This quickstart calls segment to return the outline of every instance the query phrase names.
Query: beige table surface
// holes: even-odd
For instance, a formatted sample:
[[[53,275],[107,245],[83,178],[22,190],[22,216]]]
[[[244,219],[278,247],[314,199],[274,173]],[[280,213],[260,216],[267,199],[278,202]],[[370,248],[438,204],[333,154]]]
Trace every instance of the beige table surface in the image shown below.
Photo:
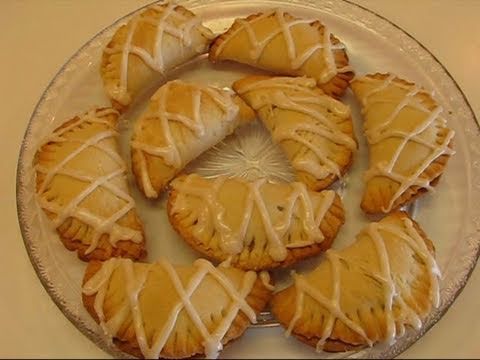
[[[141,0],[75,0],[2,0],[0,14],[0,98],[3,115],[0,121],[0,153],[2,174],[0,178],[1,203],[0,294],[0,357],[72,357],[101,358],[109,357],[86,338],[63,316],[41,285],[28,259],[19,230],[15,205],[15,170],[21,140],[31,113],[42,92],[63,63],[86,41],[117,18],[145,3]],[[360,4],[377,12],[399,25],[426,46],[446,67],[457,81],[469,100],[478,118],[480,118],[480,0],[413,0],[403,1],[355,0]],[[476,268],[463,292],[442,320],[419,341],[404,353],[401,357],[480,357],[480,268]]]

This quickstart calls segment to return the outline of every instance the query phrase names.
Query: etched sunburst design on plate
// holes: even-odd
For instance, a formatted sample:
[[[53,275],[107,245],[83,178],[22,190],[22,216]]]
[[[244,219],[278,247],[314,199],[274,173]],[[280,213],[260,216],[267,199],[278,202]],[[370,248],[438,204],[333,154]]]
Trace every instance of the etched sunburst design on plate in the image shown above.
[[[258,120],[238,129],[231,135],[187,165],[185,172],[189,173],[193,172],[207,178],[214,178],[219,176],[238,177],[252,181],[259,178],[265,178],[273,182],[289,182],[296,181],[295,171],[279,145],[273,142],[271,135],[259,120]],[[348,186],[351,179],[350,172],[348,172],[330,187],[336,191],[343,200]],[[415,201],[404,206],[400,209],[409,213],[411,217],[415,218],[417,205]],[[377,217],[371,216],[372,220]]]
[[[210,178],[219,176],[236,177],[240,177],[249,180],[254,180],[258,178],[267,178],[272,181],[279,181],[290,182],[295,180],[294,172],[286,157],[278,145],[273,142],[269,133],[258,121],[239,128],[235,133],[224,140],[198,158],[187,167],[186,172],[195,172],[205,177]]]

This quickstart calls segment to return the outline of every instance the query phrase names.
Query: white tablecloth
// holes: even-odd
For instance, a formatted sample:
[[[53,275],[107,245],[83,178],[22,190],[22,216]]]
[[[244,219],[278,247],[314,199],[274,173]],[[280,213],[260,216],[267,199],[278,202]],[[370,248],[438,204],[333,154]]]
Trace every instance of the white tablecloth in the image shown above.
[[[20,233],[15,208],[15,171],[19,148],[27,123],[35,105],[44,89],[63,63],[87,40],[122,15],[147,2],[140,0],[62,0],[2,0],[0,15],[0,90],[1,108],[6,111],[0,122],[1,135],[0,148],[2,174],[0,178],[1,200],[0,228],[2,236],[0,248],[0,318],[2,323],[0,357],[73,357],[96,358],[109,357],[79,332],[63,315],[52,301],[38,279],[27,256]],[[377,12],[400,26],[426,46],[445,65],[465,93],[477,116],[480,117],[480,74],[479,70],[480,52],[480,0],[406,0],[402,1],[356,0],[360,4]],[[401,356],[403,357],[480,357],[480,269],[477,267],[463,292],[442,320],[419,341]]]

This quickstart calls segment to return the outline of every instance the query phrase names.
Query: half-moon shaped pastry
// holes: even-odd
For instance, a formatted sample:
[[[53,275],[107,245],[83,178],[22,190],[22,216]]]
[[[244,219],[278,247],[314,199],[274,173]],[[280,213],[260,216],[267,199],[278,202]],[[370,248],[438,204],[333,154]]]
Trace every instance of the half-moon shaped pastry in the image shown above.
[[[105,262],[90,262],[86,270],[83,287],[83,304],[94,319],[121,350],[135,356],[153,359],[162,358],[188,358],[196,354],[204,354],[209,358],[216,358],[225,344],[241,336],[249,325],[256,322],[256,317],[270,299],[272,286],[266,281],[264,276],[221,265],[217,268],[204,259],[198,259],[191,265],[183,266],[173,265],[163,258],[155,264],[135,263],[128,259],[111,259]]]
[[[178,233],[194,248],[211,258],[222,261],[228,259],[232,265],[245,269],[261,270],[290,265],[300,260],[317,254],[329,248],[344,221],[344,210],[339,196],[333,191],[310,192],[302,182],[273,184],[264,178],[253,181],[236,178],[219,177],[215,179],[207,179],[194,174],[177,178],[171,184],[172,190],[169,195],[167,211],[171,223]]]
[[[254,119],[254,112],[241,99],[235,96],[231,91],[223,90],[210,86],[203,86],[176,80],[165,84],[153,95],[145,111],[136,122],[131,144],[132,156],[132,166],[139,187],[148,198],[157,198],[163,189],[175,175],[183,169],[188,163],[232,133],[238,126]]]
[[[214,36],[210,30],[201,25],[201,19],[188,10],[181,6],[172,4],[153,5],[132,18],[127,24],[120,27],[104,50],[101,67],[101,73],[106,91],[112,102],[114,107],[121,111],[126,110],[140,92],[149,86],[156,77],[198,55],[206,52],[210,43]]]
[[[323,91],[316,86],[314,79],[304,78],[252,76],[236,81],[233,85],[234,90],[255,110],[267,129],[271,132],[273,140],[279,144],[291,162],[299,180],[305,183],[311,190],[319,190],[324,189],[345,173],[352,161],[353,154],[357,146],[354,134],[350,108],[339,101],[325,95]]]
[[[302,341],[321,350],[333,352],[358,349],[381,342],[391,345],[404,334],[407,327],[419,329],[432,308],[439,306],[439,283],[440,271],[435,262],[433,245],[419,226],[403,212],[394,212],[377,223],[371,223],[362,230],[353,244],[339,251],[329,250],[326,254],[326,260],[310,273],[303,275],[294,275],[294,285],[276,294],[272,300],[272,311],[281,324],[287,328],[287,334],[292,333]]]
[[[92,110],[68,121],[54,131],[47,139],[45,144],[37,151],[34,163],[36,174],[36,190],[39,204],[53,224],[66,248],[77,252],[80,259],[87,261],[92,259],[104,260],[114,256],[120,256],[138,259],[145,255],[145,243],[142,224],[136,213],[134,201],[129,192],[126,175],[126,164],[119,154],[118,150],[116,125],[119,113],[115,110],[107,108]]]
[[[351,85],[356,96],[361,103],[364,120],[364,127],[369,146],[370,157],[368,170],[365,175],[366,187],[361,205],[362,209],[368,213],[388,212],[401,206],[432,189],[443,172],[449,158],[454,152],[451,147],[454,131],[447,127],[446,119],[442,115],[442,107],[424,90],[418,86],[390,74],[374,74],[354,79]]]
[[[279,75],[306,76],[313,78],[322,89],[328,94],[335,97],[342,96],[354,74],[350,66],[344,45],[333,35],[327,27],[318,21],[296,18],[281,10],[255,14],[243,19],[236,19],[228,31],[216,38],[210,47],[209,57],[212,62],[231,60],[267,70]]]

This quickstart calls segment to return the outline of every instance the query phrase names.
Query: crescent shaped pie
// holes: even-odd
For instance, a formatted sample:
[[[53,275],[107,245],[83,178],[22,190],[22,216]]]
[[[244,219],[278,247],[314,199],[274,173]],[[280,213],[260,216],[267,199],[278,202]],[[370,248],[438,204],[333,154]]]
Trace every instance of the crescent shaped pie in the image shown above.
[[[127,24],[120,27],[104,50],[101,67],[101,72],[105,89],[113,104],[118,110],[123,111],[133,102],[139,93],[150,85],[158,76],[198,55],[206,52],[211,41],[214,37],[210,30],[201,25],[201,19],[188,10],[181,6],[173,4],[151,5],[145,10],[131,19]]]
[[[167,212],[171,223],[176,230],[191,246],[207,256],[222,261],[227,259],[235,266],[245,269],[261,270],[290,265],[307,257],[315,255],[329,248],[344,221],[344,210],[339,196],[333,191],[314,192],[308,191],[302,182],[273,184],[264,178],[253,181],[236,178],[219,177],[215,179],[207,179],[194,174],[177,178],[172,182],[167,207]]]
[[[136,122],[131,144],[133,171],[140,189],[148,198],[157,198],[162,190],[177,173],[181,171],[186,164],[233,132],[238,126],[254,119],[254,112],[239,98],[234,96],[232,92],[209,86],[202,86],[175,80],[165,84],[153,95],[145,111]]]
[[[209,57],[211,61],[216,62],[224,60],[231,60],[270,71],[278,75],[307,76],[313,78],[322,89],[328,94],[335,97],[342,96],[354,74],[350,66],[345,47],[330,31],[326,26],[318,21],[297,18],[281,10],[277,10],[269,12],[255,14],[243,19],[236,19],[228,31],[216,38],[210,47]]]
[[[91,259],[104,260],[114,256],[121,256],[139,259],[145,255],[145,243],[142,224],[136,213],[134,201],[129,192],[126,175],[126,165],[118,152],[116,125],[119,113],[115,110],[107,108],[91,110],[66,122],[51,134],[44,145],[37,151],[34,163],[36,174],[36,191],[39,204],[53,224],[66,248],[77,252],[80,258],[87,261]]]
[[[369,168],[365,175],[366,186],[361,206],[366,213],[388,212],[401,206],[432,189],[443,172],[449,158],[454,152],[451,147],[454,131],[447,127],[446,119],[442,115],[443,108],[424,90],[418,86],[390,74],[371,74],[355,79],[351,84],[353,91],[361,103],[365,130],[370,152]]]
[[[435,262],[433,245],[419,226],[403,212],[394,212],[377,223],[371,223],[362,230],[353,244],[339,251],[329,250],[326,254],[326,260],[310,273],[303,275],[294,275],[294,285],[276,294],[272,300],[272,311],[282,325],[288,328],[287,334],[292,333],[302,341],[321,350],[333,352],[358,349],[381,342],[392,345],[398,337],[403,336],[407,327],[419,329],[432,308],[439,306],[439,283],[440,271]]]
[[[113,258],[105,262],[90,262],[86,270],[83,285],[83,304],[94,319],[121,350],[135,356],[153,359],[162,358],[186,358],[198,354],[204,354],[209,358],[215,358],[222,349],[225,344],[241,336],[249,325],[256,322],[256,317],[270,299],[272,286],[268,282],[268,272],[259,277],[254,271],[247,272],[234,268],[221,266],[215,267],[205,259],[198,259],[193,264],[185,266],[173,265],[164,259],[152,264],[135,263],[128,259]]]
[[[251,76],[237,81],[233,85],[234,90],[256,111],[258,116],[270,132],[274,141],[279,144],[290,161],[297,174],[297,178],[313,190],[319,190],[324,189],[344,174],[352,162],[353,154],[357,146],[354,134],[350,108],[339,101],[325,95],[321,89],[317,88],[313,79],[305,78]]]

